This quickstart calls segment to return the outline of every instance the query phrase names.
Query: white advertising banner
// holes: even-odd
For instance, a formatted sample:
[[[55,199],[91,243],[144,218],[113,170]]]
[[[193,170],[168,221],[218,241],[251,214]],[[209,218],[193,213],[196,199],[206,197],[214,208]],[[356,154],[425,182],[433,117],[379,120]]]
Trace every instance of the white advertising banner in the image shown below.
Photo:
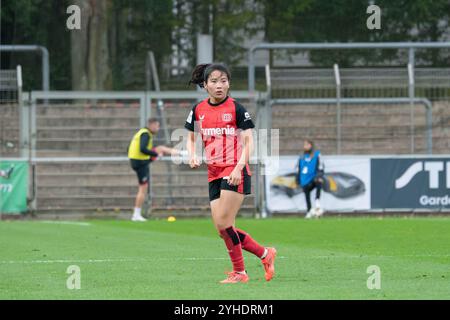
[[[371,158],[368,156],[321,156],[325,166],[325,171],[324,182],[321,197],[321,206],[326,211],[340,211],[367,210],[371,209]],[[280,156],[278,165],[276,169],[271,168],[266,170],[265,184],[266,192],[266,202],[267,210],[272,213],[281,212],[295,212],[306,211],[306,204],[305,195],[300,186],[296,185],[297,167],[299,157],[291,156]],[[313,206],[316,193],[315,189],[310,193]],[[275,162],[275,159],[271,159],[270,162]]]

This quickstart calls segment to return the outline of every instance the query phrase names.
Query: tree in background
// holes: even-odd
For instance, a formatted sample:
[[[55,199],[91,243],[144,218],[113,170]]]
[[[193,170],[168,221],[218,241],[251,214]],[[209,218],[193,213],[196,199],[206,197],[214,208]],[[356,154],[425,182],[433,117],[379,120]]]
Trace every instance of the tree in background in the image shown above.
[[[450,27],[449,23],[450,17],[450,1],[446,0],[411,0],[395,1],[381,0],[377,2],[383,10],[383,18],[386,28],[382,27],[382,32],[378,33],[373,37],[373,41],[448,41],[450,34]],[[450,59],[450,53],[446,50],[418,50],[416,56],[416,62],[434,66],[447,66]]]
[[[265,37],[263,38],[267,42],[294,42],[297,36],[296,33],[297,32],[296,23],[297,17],[302,16],[307,9],[311,6],[314,0],[255,0],[255,2],[261,4],[262,11],[260,13],[264,19],[263,28]],[[271,49],[269,60],[269,64],[273,66],[274,53]]]
[[[171,29],[174,22],[172,15],[172,0],[30,0],[17,0],[13,1],[2,1],[1,16],[1,44],[35,44],[47,47],[50,57],[50,89],[81,90],[143,89],[145,80],[145,56],[148,50],[154,50],[158,67],[170,55]],[[2,53],[1,68],[13,69],[19,62],[23,65],[25,88],[35,90],[41,88],[41,79],[40,58],[35,55],[27,53]],[[69,16],[66,12],[67,7],[73,4],[77,5],[82,9],[81,30],[67,30],[66,20]]]
[[[264,12],[266,36],[268,41],[315,42],[374,42],[387,41],[443,41],[445,34],[449,29],[450,2],[446,0],[429,1],[425,0],[401,0],[397,1],[381,0],[376,1],[366,0],[294,0],[290,1],[258,0],[264,2],[265,6]],[[367,65],[376,63],[387,64],[399,59],[405,59],[406,51],[394,50],[312,50],[309,56],[312,63],[317,66],[324,65],[329,66],[336,62],[343,66],[349,66],[357,64]],[[381,30],[369,30],[365,24],[369,15],[365,11],[370,4],[377,4],[381,9]],[[427,50],[417,55],[436,65],[442,64],[449,57],[441,50]]]
[[[214,44],[213,49],[214,61],[222,62],[232,66],[241,61],[245,56],[247,50],[245,46],[245,41],[252,38],[260,29],[261,23],[258,23],[259,13],[256,2],[247,0],[191,0],[187,1],[175,0],[176,16],[176,25],[173,39],[178,53],[180,52],[184,59],[188,60],[189,67],[193,67],[196,63],[197,34],[207,34],[212,35]]]
[[[73,4],[79,6],[81,10],[81,28],[78,30],[70,30],[71,42],[71,54],[72,90],[112,90],[112,74],[110,60],[110,50],[108,35],[108,28],[111,18],[111,2],[106,0],[73,0]]]
[[[145,65],[146,55],[149,50],[154,51],[159,73],[167,75],[170,64],[182,64],[172,59],[175,51],[187,64],[190,69],[196,62],[196,33],[212,34],[214,41],[214,60],[228,63],[232,68],[246,59],[246,41],[262,34],[266,42],[342,42],[377,41],[443,41],[449,30],[450,0],[400,0],[396,1],[378,0],[201,0],[13,0],[2,1],[1,16],[1,43],[6,44],[37,44],[49,48],[51,89],[122,90],[144,89],[145,80]],[[378,64],[382,65],[404,59],[406,52],[397,50],[377,50],[327,51],[313,50],[308,55],[314,66],[329,66],[336,62],[343,66]],[[25,90],[41,89],[40,57],[28,53],[14,54],[1,53],[1,67],[12,69],[20,62],[24,68]],[[417,61],[435,66],[448,65],[449,57],[448,50],[418,50]],[[82,31],[66,29],[67,7],[72,4],[78,4],[82,10]],[[381,7],[382,30],[368,30],[366,26],[367,6],[374,3]],[[279,52],[287,59],[295,52]]]
[[[114,0],[113,9],[113,22],[110,26],[111,40],[111,45],[114,79],[114,87],[125,89],[143,89],[145,86],[145,65],[148,51],[153,51],[155,56],[156,64],[161,74],[163,70],[162,66],[166,65],[172,50],[171,45],[172,41],[171,36],[175,21],[173,13],[173,0],[136,0],[132,1],[124,0]]]
[[[60,0],[14,0],[14,1],[1,1],[1,44],[14,44],[43,45],[49,50],[50,56],[50,88],[71,89],[71,70],[70,39],[69,32],[66,27],[66,20],[67,16],[66,11],[67,6],[65,2]],[[37,54],[29,53],[10,53],[2,52],[0,59],[2,69],[14,69],[16,65],[21,64],[24,74],[24,88],[27,90],[36,90],[42,88],[41,59]]]

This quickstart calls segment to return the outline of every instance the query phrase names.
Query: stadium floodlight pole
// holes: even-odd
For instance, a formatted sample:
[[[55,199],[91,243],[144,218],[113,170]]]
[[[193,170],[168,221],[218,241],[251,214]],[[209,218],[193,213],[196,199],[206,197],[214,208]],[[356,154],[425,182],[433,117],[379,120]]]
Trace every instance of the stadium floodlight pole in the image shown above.
[[[411,153],[414,154],[415,150],[415,134],[414,130],[415,126],[414,102],[415,91],[414,88],[415,84],[414,73],[414,68],[413,64],[409,63],[408,64],[408,87],[410,102],[410,120],[411,124],[410,124],[411,146]]]
[[[302,50],[319,49],[409,49],[410,54],[409,55],[410,63],[414,63],[414,54],[413,56],[414,49],[425,48],[450,48],[450,42],[356,42],[352,43],[262,43],[254,45],[248,49],[248,89],[251,93],[255,91],[255,59],[254,55],[256,51],[262,50],[285,49],[298,49]]]
[[[341,154],[341,80],[340,75],[339,68],[338,64],[334,64],[333,69],[334,67],[334,72],[336,84],[336,94],[337,102],[336,123],[336,129],[337,133],[336,137],[337,141],[337,154]]]
[[[39,45],[0,45],[0,51],[16,52],[20,52],[35,51],[41,52],[42,58],[42,91],[49,91],[49,80],[50,82],[49,73],[49,54],[47,48]]]
[[[271,99],[272,81],[271,83],[270,65],[266,64],[265,68],[266,84],[266,94],[265,101],[262,112],[258,110],[258,114],[263,114],[258,120],[262,120],[262,128],[266,130],[266,135],[258,134],[257,157],[257,167],[255,195],[255,207],[260,210],[261,214],[261,218],[267,218],[269,212],[266,207],[265,199],[264,192],[265,194],[265,189],[263,184],[264,180],[260,178],[260,170],[264,168],[265,162],[262,158],[262,154],[261,150],[262,146],[266,146],[267,150],[271,150],[272,146],[271,142],[272,138],[271,131],[272,124],[271,120],[272,114],[272,107],[270,103]],[[261,123],[258,123],[258,128],[261,128]]]
[[[21,65],[17,65],[16,70],[17,79],[18,103],[19,110],[20,128],[20,139],[19,137],[20,145],[20,153],[21,157],[28,157],[27,151],[29,150],[28,146],[29,128],[28,123],[29,125],[28,117],[29,113],[25,111],[23,96],[23,91],[22,70]]]

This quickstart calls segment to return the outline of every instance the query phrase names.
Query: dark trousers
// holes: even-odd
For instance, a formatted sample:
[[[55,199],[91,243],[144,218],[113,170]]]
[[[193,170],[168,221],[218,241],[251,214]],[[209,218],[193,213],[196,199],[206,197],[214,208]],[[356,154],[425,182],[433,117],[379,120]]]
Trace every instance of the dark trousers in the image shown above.
[[[311,201],[310,196],[311,192],[315,187],[316,189],[316,199],[320,199],[320,195],[322,187],[322,183],[318,181],[314,180],[310,182],[310,183],[303,187],[302,188],[305,194],[307,206],[307,210],[308,212],[311,208]]]

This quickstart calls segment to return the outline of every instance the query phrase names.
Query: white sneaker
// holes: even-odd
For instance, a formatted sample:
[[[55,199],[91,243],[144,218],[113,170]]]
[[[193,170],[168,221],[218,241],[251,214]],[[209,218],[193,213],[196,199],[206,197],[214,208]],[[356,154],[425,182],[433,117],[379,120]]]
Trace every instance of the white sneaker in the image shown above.
[[[307,219],[313,218],[315,215],[314,209],[312,207],[307,213],[305,217]]]
[[[319,207],[320,208],[315,208],[315,213],[314,215],[318,218],[319,218],[323,215],[324,211],[324,210]]]
[[[131,219],[131,221],[144,222],[148,220],[146,219],[143,217],[141,216],[143,215],[133,215]]]

